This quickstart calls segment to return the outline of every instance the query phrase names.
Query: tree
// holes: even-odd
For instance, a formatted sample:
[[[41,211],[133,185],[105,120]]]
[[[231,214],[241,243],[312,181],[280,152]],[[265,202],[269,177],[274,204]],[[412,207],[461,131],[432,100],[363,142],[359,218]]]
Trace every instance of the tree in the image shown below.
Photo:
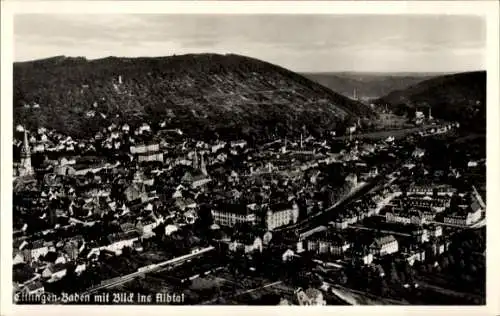
[[[428,272],[427,265],[423,263],[419,265],[419,270],[422,274],[426,274]]]
[[[391,283],[395,285],[400,284],[400,279],[398,273],[394,268],[392,271],[391,269],[390,275],[390,279],[389,279]]]
[[[348,278],[345,272],[343,271],[345,270],[341,270],[341,271],[338,278],[338,282],[343,285],[344,285],[348,282]]]
[[[470,271],[472,275],[475,275],[476,274],[478,270],[476,266],[473,264],[471,264],[470,267]]]
[[[460,260],[458,264],[458,267],[460,271],[464,271],[466,267],[464,259],[463,258],[461,259]]]
[[[387,296],[387,295],[389,292],[389,287],[386,280],[384,279],[382,279],[380,285],[380,294],[383,296]]]
[[[450,254],[447,256],[448,260],[450,266],[454,266],[455,264],[455,259],[453,255],[451,254]]]
[[[199,218],[197,222],[199,223],[200,227],[205,228],[209,228],[213,223],[213,217],[211,211],[211,209],[205,204],[204,204],[200,206],[199,214]]]
[[[448,265],[450,265],[448,257],[444,256],[443,258],[442,256],[441,262],[440,264],[444,271],[445,270],[450,266]]]
[[[122,256],[126,257],[127,258],[131,257],[132,253],[132,249],[130,247],[126,246],[122,248]]]

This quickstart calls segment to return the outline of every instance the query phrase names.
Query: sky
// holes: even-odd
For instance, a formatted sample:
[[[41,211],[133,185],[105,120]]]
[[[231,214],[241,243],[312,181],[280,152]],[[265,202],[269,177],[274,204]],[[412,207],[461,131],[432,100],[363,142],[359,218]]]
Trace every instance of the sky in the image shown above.
[[[32,14],[28,15],[16,15],[14,21],[14,61],[23,61],[63,55],[68,56],[82,56],[92,59],[111,56],[126,57],[179,55],[189,53],[234,53],[248,56],[274,63],[297,72],[328,72],[345,71],[368,72],[454,72],[486,69],[486,20],[479,16],[425,15],[231,15],[198,15],[166,14],[114,15],[92,14],[83,15],[65,14]]]

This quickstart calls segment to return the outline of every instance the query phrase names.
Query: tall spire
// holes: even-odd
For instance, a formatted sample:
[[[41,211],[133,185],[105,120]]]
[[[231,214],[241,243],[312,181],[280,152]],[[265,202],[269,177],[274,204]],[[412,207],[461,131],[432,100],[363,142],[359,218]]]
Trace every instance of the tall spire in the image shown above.
[[[21,155],[25,157],[29,157],[31,155],[28,138],[28,132],[26,131],[24,131],[24,135],[23,146],[21,150]]]
[[[202,171],[203,175],[207,176],[208,172],[207,174],[206,164],[205,162],[204,155],[202,154],[200,154],[201,162],[200,167],[201,173]]]
[[[31,152],[30,150],[27,131],[25,129],[24,134],[23,146],[21,149],[21,162],[19,171],[19,175],[22,176],[30,176],[34,174],[33,167],[32,169],[31,162]]]
[[[193,160],[193,167],[194,169],[198,169],[199,167],[198,157],[198,153],[196,149],[195,150]]]

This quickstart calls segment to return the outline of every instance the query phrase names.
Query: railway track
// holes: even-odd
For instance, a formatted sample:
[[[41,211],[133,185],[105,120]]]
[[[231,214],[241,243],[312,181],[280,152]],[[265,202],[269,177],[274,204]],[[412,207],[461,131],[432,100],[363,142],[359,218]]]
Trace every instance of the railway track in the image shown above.
[[[157,264],[140,268],[138,271],[113,279],[109,282],[104,281],[104,283],[97,286],[84,292],[83,295],[93,294],[101,290],[114,287],[131,281],[138,277],[142,276],[148,273],[156,272],[160,272],[166,269],[171,266],[175,266],[180,265],[194,258],[199,257],[215,249],[214,247],[210,246],[202,249],[197,252],[189,254],[176,258]]]

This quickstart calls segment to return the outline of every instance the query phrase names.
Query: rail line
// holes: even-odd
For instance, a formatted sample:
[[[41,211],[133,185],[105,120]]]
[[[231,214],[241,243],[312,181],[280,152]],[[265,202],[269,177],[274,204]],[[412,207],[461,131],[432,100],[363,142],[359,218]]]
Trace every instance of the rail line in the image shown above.
[[[90,289],[83,293],[85,295],[94,293],[100,290],[116,286],[130,281],[140,276],[153,272],[158,272],[171,265],[182,264],[187,261],[193,258],[199,257],[215,249],[213,246],[209,246],[198,251],[165,261],[158,264],[154,264],[147,266],[139,268],[138,271],[116,278],[107,280],[102,283],[94,288]]]

